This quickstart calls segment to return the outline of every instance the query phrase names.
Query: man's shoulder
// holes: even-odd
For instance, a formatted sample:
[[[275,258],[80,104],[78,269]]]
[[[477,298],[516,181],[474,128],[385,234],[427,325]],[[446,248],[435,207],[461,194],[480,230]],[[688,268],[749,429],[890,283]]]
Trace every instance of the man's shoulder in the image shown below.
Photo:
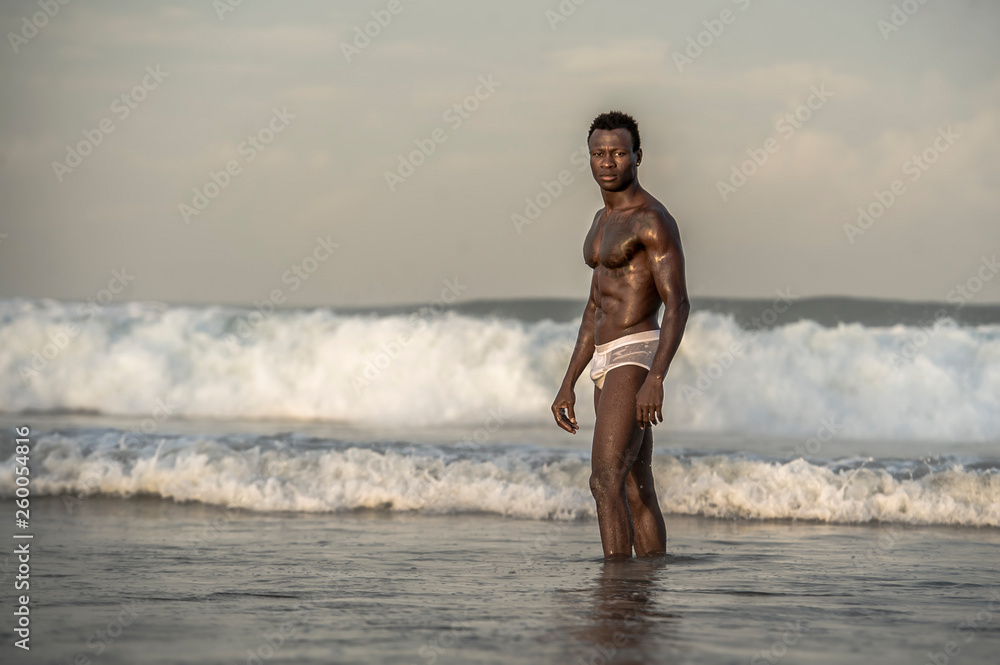
[[[599,228],[602,217],[605,209],[601,207],[594,215],[590,229],[590,233],[596,232]]]
[[[636,218],[637,224],[637,234],[642,242],[647,245],[667,246],[679,243],[679,230],[676,221],[663,204],[651,196],[649,201],[637,210]]]
[[[649,200],[642,204],[636,211],[635,218],[641,227],[648,227],[653,230],[660,229],[670,230],[671,229],[676,229],[676,221],[663,204],[651,196],[649,196]]]

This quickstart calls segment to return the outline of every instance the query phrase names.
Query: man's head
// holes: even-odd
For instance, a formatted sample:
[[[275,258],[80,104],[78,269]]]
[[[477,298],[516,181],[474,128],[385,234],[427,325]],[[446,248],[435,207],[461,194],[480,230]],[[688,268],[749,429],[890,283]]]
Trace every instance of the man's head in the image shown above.
[[[637,123],[631,115],[618,111],[610,111],[599,115],[595,118],[590,127],[588,135],[588,143],[596,130],[610,130],[623,129],[628,130],[631,137],[631,145],[633,152],[638,152],[641,148],[639,131]]]
[[[616,110],[598,115],[591,124],[588,136],[592,172],[595,179],[602,188],[609,191],[621,191],[633,183],[637,177],[637,169],[642,157],[638,127],[636,121],[629,115]]]

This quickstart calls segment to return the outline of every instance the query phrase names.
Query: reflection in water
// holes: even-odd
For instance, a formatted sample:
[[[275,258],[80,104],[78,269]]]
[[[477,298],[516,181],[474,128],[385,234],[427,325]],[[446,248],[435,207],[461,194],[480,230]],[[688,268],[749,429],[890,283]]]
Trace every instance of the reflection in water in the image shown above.
[[[578,643],[587,647],[580,656],[572,660],[573,665],[644,665],[668,662],[670,646],[676,631],[676,623],[680,616],[662,610],[657,599],[663,592],[656,583],[665,574],[671,559],[670,555],[653,559],[632,559],[604,562],[595,580],[592,603],[583,625],[574,630]]]

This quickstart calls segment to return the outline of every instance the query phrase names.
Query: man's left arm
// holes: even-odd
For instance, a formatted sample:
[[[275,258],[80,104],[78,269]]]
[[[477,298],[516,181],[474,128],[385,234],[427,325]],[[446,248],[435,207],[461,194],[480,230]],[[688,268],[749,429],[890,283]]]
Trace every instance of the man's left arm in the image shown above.
[[[684,258],[678,229],[675,221],[668,213],[652,212],[648,223],[641,225],[640,238],[644,245],[647,259],[657,291],[665,306],[658,347],[647,377],[637,395],[637,419],[641,425],[662,422],[663,380],[680,344],[690,310],[686,287]]]

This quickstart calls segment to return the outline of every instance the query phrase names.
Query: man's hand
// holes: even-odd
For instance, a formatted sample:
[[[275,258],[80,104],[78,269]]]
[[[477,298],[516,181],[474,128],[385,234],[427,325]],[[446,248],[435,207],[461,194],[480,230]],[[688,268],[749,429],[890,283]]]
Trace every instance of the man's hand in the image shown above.
[[[639,425],[644,428],[647,423],[655,425],[663,421],[662,411],[663,395],[662,381],[648,375],[636,396],[636,415]]]
[[[579,428],[574,412],[575,398],[575,394],[572,386],[563,386],[558,393],[551,407],[556,423],[559,427],[572,434]]]

